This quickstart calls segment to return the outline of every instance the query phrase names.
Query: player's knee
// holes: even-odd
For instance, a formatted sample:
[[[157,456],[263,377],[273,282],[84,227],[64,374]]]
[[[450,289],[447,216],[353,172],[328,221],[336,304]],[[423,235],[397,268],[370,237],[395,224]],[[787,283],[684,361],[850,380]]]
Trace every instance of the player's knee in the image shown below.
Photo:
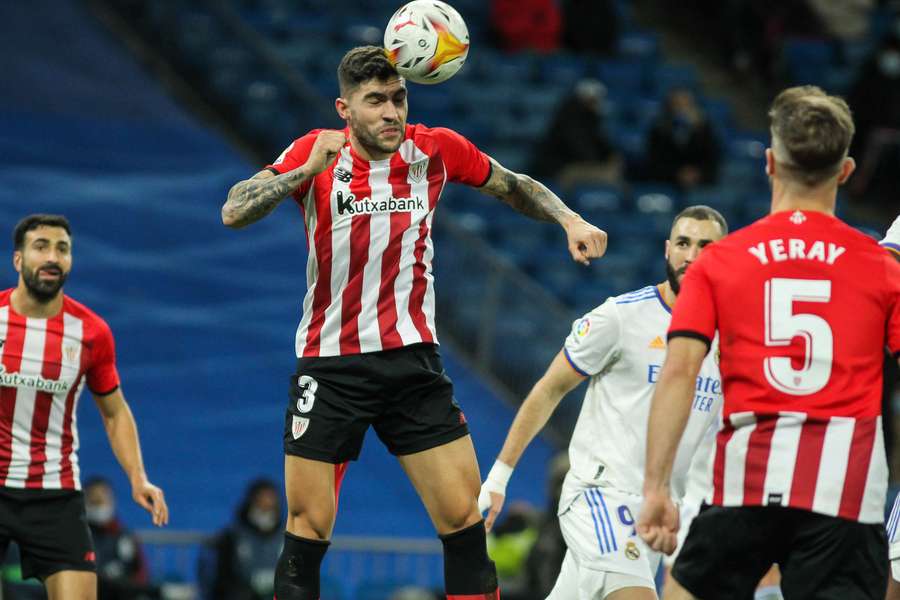
[[[334,520],[334,512],[320,509],[312,510],[297,508],[288,510],[287,523],[287,531],[298,537],[319,540],[327,540],[330,538]]]
[[[279,600],[319,600],[319,573],[321,562],[330,542],[313,539],[307,539],[286,533],[284,546],[276,566],[275,575],[275,597]]]
[[[483,521],[478,522],[463,529],[452,533],[440,536],[443,545],[444,555],[445,584],[448,597],[474,595],[492,598],[496,596],[498,589],[496,570],[492,561],[488,558],[486,546],[486,534]]]
[[[471,497],[460,495],[451,502],[446,502],[436,520],[436,524],[439,534],[444,535],[450,534],[472,526],[482,520],[482,516],[477,507],[477,495]]]

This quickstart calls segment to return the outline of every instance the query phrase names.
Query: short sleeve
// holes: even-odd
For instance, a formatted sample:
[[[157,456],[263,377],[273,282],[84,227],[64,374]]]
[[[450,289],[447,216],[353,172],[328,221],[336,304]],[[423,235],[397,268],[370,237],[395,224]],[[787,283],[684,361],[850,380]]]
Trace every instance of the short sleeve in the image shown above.
[[[115,353],[115,344],[111,330],[105,322],[100,321],[99,330],[93,341],[90,356],[90,362],[86,370],[86,379],[88,387],[92,393],[100,396],[110,394],[119,387],[120,381],[116,366]]]
[[[884,247],[891,251],[895,256],[900,257],[900,216],[898,216],[886,233],[885,237],[878,243]]]
[[[890,351],[895,357],[900,355],[900,263],[890,257],[885,257],[886,269],[886,278],[888,303],[887,344]]]
[[[565,342],[564,349],[565,356],[573,368],[582,375],[591,376],[601,373],[612,363],[617,355],[618,345],[621,332],[618,312],[611,297],[604,303],[573,323],[572,329]]]
[[[276,174],[282,174],[290,171],[306,163],[309,157],[312,148],[321,130],[313,130],[292,142],[273,163],[266,165],[265,169],[269,170]],[[295,193],[295,197],[301,197],[305,195],[311,185],[312,179],[307,179],[298,189]]]
[[[435,128],[431,130],[440,150],[442,158],[450,181],[478,187],[486,185],[491,173],[491,165],[487,155],[480,150],[469,140],[455,131],[445,128]]]
[[[704,256],[688,269],[682,282],[677,301],[673,308],[672,318],[668,332],[668,340],[677,337],[689,337],[703,341],[709,349],[715,336],[717,325],[717,314],[712,289],[707,271],[708,260],[703,260]]]

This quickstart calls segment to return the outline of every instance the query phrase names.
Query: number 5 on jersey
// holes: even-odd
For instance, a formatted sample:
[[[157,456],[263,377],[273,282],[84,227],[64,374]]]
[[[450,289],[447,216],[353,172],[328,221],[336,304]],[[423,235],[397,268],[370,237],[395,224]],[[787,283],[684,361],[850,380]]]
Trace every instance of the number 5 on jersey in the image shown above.
[[[297,411],[302,414],[310,412],[312,410],[315,400],[315,396],[318,386],[318,382],[310,376],[304,375],[298,378],[297,387],[298,385],[298,396],[296,404]]]
[[[801,368],[795,369],[791,363],[791,358],[786,356],[767,357],[764,362],[764,370],[767,381],[776,389],[784,393],[797,396],[816,393],[825,387],[831,375],[833,358],[833,334],[829,323],[820,316],[807,313],[793,313],[793,302],[805,302],[828,303],[831,298],[831,281],[782,278],[773,278],[765,283],[765,342],[767,347],[785,347],[790,345],[794,337],[801,337],[805,342],[805,349]]]

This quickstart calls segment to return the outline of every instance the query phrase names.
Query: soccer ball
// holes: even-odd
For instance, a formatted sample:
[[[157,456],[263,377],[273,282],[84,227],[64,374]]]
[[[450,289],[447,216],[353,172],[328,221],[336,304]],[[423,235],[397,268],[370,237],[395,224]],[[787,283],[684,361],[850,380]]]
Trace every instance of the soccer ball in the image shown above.
[[[465,62],[469,47],[469,34],[464,21],[457,11],[441,0],[415,0],[402,6],[389,20],[384,36],[384,45],[389,57],[401,76],[416,83],[433,84],[442,82],[453,76]]]

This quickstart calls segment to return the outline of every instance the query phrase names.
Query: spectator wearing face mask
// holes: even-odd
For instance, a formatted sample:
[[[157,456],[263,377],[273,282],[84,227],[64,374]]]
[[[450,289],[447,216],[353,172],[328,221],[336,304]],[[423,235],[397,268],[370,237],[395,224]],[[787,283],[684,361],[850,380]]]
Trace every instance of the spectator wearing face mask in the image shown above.
[[[284,536],[281,497],[275,483],[267,479],[258,479],[250,484],[233,523],[217,537],[215,544],[215,560],[214,577],[211,587],[211,597],[217,600],[268,600],[272,598],[274,586],[274,568],[280,555]]]
[[[99,593],[98,600],[131,600],[135,598],[152,598],[156,593],[148,583],[146,563],[139,541],[133,533],[126,529],[116,516],[116,501],[111,485],[107,480],[99,477],[88,479],[84,486],[84,492],[86,516],[95,546]]]
[[[675,88],[668,93],[663,109],[650,128],[646,144],[647,152],[647,173],[650,179],[672,183],[686,189],[699,185],[716,183],[720,156],[719,141],[710,123],[691,90],[684,88]]]

